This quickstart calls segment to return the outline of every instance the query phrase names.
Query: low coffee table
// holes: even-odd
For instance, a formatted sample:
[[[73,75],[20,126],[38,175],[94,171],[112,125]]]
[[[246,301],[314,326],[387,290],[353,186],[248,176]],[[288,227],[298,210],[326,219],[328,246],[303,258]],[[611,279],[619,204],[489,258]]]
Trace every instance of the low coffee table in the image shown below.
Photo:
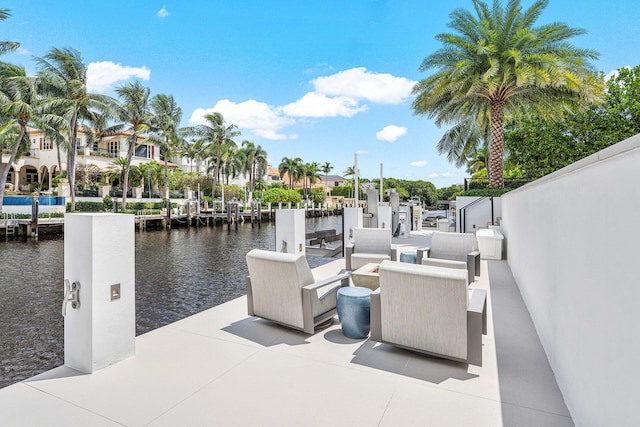
[[[373,290],[379,289],[379,275],[378,271],[379,265],[378,263],[368,263],[358,269],[353,271],[351,275],[352,280],[355,286],[364,287]]]

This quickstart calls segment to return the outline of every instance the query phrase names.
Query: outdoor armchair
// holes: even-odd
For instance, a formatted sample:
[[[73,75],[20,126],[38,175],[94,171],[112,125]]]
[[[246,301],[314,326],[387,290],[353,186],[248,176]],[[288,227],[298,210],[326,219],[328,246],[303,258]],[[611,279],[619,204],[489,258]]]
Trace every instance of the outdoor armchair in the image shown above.
[[[248,315],[264,318],[291,328],[297,329],[313,335],[315,326],[328,320],[336,315],[337,290],[342,286],[349,286],[349,273],[340,274],[320,281],[316,281],[304,255],[298,255],[254,249],[246,255],[249,274],[247,281]]]
[[[468,284],[472,283],[475,279],[475,276],[480,276],[480,253],[478,249],[478,242],[475,234],[448,232],[439,232],[435,231],[432,236],[431,246],[426,248],[418,249],[417,254],[417,263],[419,264],[455,268],[465,268],[468,273]]]
[[[397,256],[396,249],[391,246],[392,237],[390,228],[354,228],[354,244],[345,246],[345,262],[347,270],[355,270],[363,266],[368,263],[379,263],[385,260],[397,260]]]
[[[388,343],[417,352],[482,366],[482,334],[486,334],[486,291],[478,289],[469,290],[465,270],[428,266],[424,265],[383,261],[379,267],[380,281],[380,288],[372,293],[371,302],[371,340]]]

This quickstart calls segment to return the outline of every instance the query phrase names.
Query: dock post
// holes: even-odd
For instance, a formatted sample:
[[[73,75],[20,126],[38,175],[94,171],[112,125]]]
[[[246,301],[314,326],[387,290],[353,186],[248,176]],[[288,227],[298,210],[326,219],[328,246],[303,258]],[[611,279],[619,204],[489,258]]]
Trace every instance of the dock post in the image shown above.
[[[275,252],[284,252],[294,254],[300,254],[305,255],[305,212],[301,209],[284,209],[276,211],[276,230],[275,234],[276,240]]]
[[[259,230],[261,228],[262,216],[261,210],[262,204],[259,200],[257,203],[258,219],[258,226]]]
[[[255,211],[254,206],[255,208],[255,204],[252,200],[251,205],[251,225],[253,229],[254,227],[254,219]]]
[[[135,355],[135,250],[134,215],[82,213],[65,215],[64,264],[65,291],[62,309],[64,320],[64,362],[66,366],[85,373],[91,373]]]
[[[37,196],[32,196],[32,235],[36,240],[38,236],[38,226],[39,204],[39,197]]]
[[[231,216],[231,202],[228,202],[227,207],[227,226],[229,232],[231,228],[232,217]]]

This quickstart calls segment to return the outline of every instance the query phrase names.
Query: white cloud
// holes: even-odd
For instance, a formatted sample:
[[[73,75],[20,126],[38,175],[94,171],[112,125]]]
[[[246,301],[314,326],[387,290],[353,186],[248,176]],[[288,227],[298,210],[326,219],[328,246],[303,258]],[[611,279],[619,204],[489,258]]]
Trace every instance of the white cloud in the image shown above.
[[[208,109],[198,108],[192,114],[189,120],[190,125],[205,124],[204,116],[215,111],[221,113],[224,117],[225,121],[228,125],[233,124],[242,129],[248,129],[252,131],[257,135],[266,139],[277,140],[287,139],[287,135],[277,132],[288,126],[295,124],[295,120],[284,116],[281,109],[264,103],[253,100],[249,100],[241,103],[235,103],[226,99],[217,102],[215,106]],[[293,135],[294,138],[298,136]]]
[[[415,161],[410,163],[411,166],[416,167],[423,167],[427,165],[428,163],[428,161],[426,160],[418,160],[420,161]]]
[[[18,52],[16,53],[23,56],[27,56],[32,54],[32,52],[25,48],[21,47],[19,47],[16,52]]]
[[[376,138],[383,141],[392,142],[396,141],[399,137],[404,136],[407,132],[407,128],[394,125],[388,125],[381,130],[376,133]]]
[[[284,106],[283,109],[284,113],[290,116],[301,117],[334,117],[338,116],[351,117],[360,112],[366,111],[369,108],[365,105],[358,105],[358,102],[352,98],[340,96],[336,97],[327,97],[326,95],[315,92],[309,92],[299,100]]]
[[[157,13],[157,16],[161,18],[165,18],[169,16],[170,14],[164,5]]]
[[[334,96],[342,96],[371,101],[371,102],[387,104],[399,104],[409,97],[416,82],[410,80],[402,77],[397,77],[390,74],[376,73],[368,71],[364,67],[348,69],[329,76],[316,78],[311,82],[317,92],[327,95]]]
[[[427,177],[428,178],[434,179],[435,178],[440,178],[440,175],[439,174],[434,172],[434,173],[429,174]]]
[[[105,92],[111,89],[115,83],[128,80],[135,77],[144,80],[149,80],[151,71],[146,66],[138,67],[123,66],[117,62],[117,64],[110,61],[104,61],[100,62],[93,62],[87,65],[87,89],[90,91],[101,92]]]

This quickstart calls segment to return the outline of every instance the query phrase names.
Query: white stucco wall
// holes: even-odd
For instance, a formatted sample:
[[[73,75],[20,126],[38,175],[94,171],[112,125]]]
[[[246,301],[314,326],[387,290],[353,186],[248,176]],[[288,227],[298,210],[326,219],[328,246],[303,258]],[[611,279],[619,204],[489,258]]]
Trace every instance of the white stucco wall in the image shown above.
[[[637,408],[640,395],[640,374],[635,364],[640,354],[640,276],[638,248],[640,244],[640,191],[637,174],[640,163],[640,138],[639,134],[502,197],[503,231],[506,237],[509,264],[521,291],[575,423],[580,426],[621,426],[640,425],[640,413]]]

